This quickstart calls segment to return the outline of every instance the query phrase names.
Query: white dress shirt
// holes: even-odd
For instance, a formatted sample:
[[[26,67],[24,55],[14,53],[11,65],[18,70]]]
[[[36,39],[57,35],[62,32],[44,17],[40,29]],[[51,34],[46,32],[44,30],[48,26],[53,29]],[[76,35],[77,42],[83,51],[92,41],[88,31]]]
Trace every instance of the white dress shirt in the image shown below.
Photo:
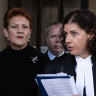
[[[48,56],[52,62],[52,60],[57,56],[54,56],[48,49]],[[58,56],[58,57],[62,56],[64,53],[64,51]]]
[[[76,70],[76,84],[77,90],[80,95],[81,96],[83,96],[83,90],[86,85],[86,96],[94,96],[94,89],[93,74],[92,67],[91,56],[89,56],[85,59],[82,58],[78,56],[75,57],[77,63]]]

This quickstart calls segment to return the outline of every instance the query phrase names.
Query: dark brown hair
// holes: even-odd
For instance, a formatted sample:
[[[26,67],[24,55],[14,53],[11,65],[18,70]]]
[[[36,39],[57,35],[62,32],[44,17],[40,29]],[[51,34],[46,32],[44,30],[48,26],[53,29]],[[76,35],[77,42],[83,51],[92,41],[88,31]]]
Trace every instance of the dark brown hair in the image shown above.
[[[63,22],[63,28],[64,30],[64,25],[70,23],[76,23],[81,29],[86,30],[84,31],[88,34],[92,32],[94,35],[94,37],[90,40],[88,40],[87,45],[88,48],[90,53],[93,55],[96,53],[95,50],[96,52],[96,15],[92,12],[88,10],[77,10],[70,12],[65,18]],[[62,32],[62,36],[63,38],[62,43],[65,47],[66,49],[65,39],[66,39],[63,29]]]

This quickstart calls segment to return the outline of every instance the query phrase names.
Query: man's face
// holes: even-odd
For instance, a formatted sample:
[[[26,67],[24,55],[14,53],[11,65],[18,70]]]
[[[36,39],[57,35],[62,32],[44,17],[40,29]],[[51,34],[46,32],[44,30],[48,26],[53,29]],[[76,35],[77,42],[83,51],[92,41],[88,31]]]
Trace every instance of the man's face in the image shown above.
[[[64,49],[61,43],[60,34],[62,33],[60,31],[62,27],[62,25],[56,25],[58,26],[54,25],[56,26],[53,25],[51,28],[49,33],[47,37],[47,42],[48,48],[51,53],[56,56],[60,55],[63,51]]]

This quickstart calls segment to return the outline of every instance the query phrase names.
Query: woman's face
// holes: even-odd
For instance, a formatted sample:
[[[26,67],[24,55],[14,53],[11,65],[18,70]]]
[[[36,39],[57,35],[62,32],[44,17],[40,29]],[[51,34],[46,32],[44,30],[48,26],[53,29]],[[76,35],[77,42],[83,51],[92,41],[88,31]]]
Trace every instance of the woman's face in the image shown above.
[[[31,30],[30,27],[29,22],[25,17],[21,16],[15,16],[9,20],[8,30],[7,28],[4,32],[5,36],[9,39],[9,43],[12,48],[18,50],[22,49],[26,47],[29,39],[30,39]]]
[[[64,32],[66,37],[65,41],[68,51],[69,49],[70,54],[80,56],[83,58],[85,58],[89,56],[90,55],[89,51],[87,47],[87,42],[90,38],[90,35],[88,34],[75,23],[67,23],[69,24],[65,24],[64,27]]]

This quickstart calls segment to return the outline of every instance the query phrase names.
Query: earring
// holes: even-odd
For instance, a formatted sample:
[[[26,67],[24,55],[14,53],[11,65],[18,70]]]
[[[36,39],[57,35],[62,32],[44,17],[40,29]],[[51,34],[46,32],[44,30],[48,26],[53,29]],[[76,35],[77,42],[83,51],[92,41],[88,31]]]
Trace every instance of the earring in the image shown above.
[[[9,38],[7,38],[6,39],[9,43]]]
[[[29,38],[28,42],[30,42],[30,35]]]
[[[89,38],[89,42],[91,39],[93,38]]]
[[[30,39],[27,41],[30,42]]]

